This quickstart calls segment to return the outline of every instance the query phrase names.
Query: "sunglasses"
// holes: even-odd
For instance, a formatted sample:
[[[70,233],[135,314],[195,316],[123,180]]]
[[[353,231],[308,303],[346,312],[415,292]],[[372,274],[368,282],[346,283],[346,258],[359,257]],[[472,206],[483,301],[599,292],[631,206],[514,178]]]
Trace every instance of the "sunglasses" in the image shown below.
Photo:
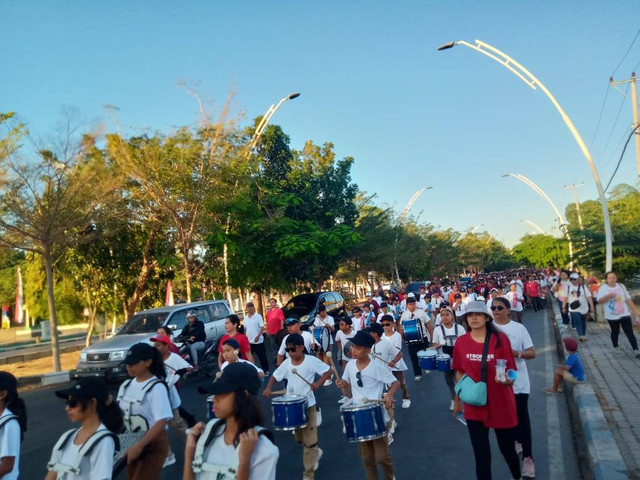
[[[382,323],[381,325],[384,327],[389,327],[392,325],[389,323]]]
[[[295,352],[297,348],[298,347],[287,347],[283,350],[285,350],[285,352]]]
[[[79,400],[75,399],[68,399],[66,403],[66,405],[70,408],[74,408],[78,407],[80,403]]]
[[[505,310],[505,307],[503,306],[493,306],[493,305],[490,307],[492,311],[500,311]]]
[[[356,376],[357,382],[356,382],[359,387],[363,387],[362,376],[360,371],[359,370],[356,374]]]

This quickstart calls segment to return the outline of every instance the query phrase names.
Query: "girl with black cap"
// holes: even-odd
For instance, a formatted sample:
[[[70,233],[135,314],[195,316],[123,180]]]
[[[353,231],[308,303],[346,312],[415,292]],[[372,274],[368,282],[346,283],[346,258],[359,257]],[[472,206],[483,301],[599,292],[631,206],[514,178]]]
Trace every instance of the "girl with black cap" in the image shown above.
[[[213,408],[216,418],[205,424],[200,422],[187,431],[183,480],[202,480],[212,478],[220,480],[276,480],[276,466],[280,450],[272,443],[271,434],[262,427],[264,420],[256,396],[260,387],[260,381],[255,367],[238,362],[227,366],[218,380],[212,384],[197,388],[200,393],[214,395],[214,404]]]
[[[137,343],[132,346],[123,361],[131,378],[120,386],[117,399],[124,416],[125,429],[129,432],[141,431],[146,432],[144,436],[130,447],[126,453],[127,462],[126,473],[127,480],[147,480],[159,478],[162,469],[169,450],[169,441],[167,431],[168,421],[173,418],[168,389],[164,379],[166,374],[161,354],[158,350],[146,343]]]
[[[73,387],[55,392],[56,396],[66,400],[66,413],[71,421],[81,423],[81,427],[67,431],[60,438],[54,447],[48,466],[47,480],[107,480],[112,478],[117,435],[124,429],[122,413],[109,394],[106,382],[100,378],[83,378]]]
[[[0,478],[3,480],[17,480],[19,475],[20,442],[26,429],[27,416],[26,409],[24,402],[19,396],[17,390],[17,380],[11,373],[2,371],[0,374]]]

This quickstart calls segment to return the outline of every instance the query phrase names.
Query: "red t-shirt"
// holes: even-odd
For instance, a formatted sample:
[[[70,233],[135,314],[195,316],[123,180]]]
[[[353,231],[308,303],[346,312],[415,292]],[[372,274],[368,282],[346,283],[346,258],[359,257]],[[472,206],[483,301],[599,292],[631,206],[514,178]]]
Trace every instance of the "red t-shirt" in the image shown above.
[[[500,347],[496,346],[497,339],[495,335],[491,335],[487,358],[486,380],[487,384],[487,405],[481,407],[464,404],[464,414],[466,419],[480,421],[488,428],[511,428],[517,425],[517,417],[514,391],[512,387],[495,382],[496,368],[496,358],[507,359],[507,369],[517,370],[510,342],[506,334],[500,333]],[[479,343],[472,339],[470,332],[456,339],[455,348],[453,354],[452,367],[456,370],[466,374],[477,382],[481,380],[481,361],[484,343]]]
[[[219,344],[219,352],[221,352],[223,344],[227,339],[232,338],[239,342],[240,348],[240,358],[247,359],[246,354],[250,352],[251,348],[248,338],[244,334],[236,333],[233,337],[228,334],[226,334],[220,339]]]
[[[267,311],[266,315],[267,331],[267,335],[274,335],[278,333],[282,329],[284,318],[283,310],[277,307]]]
[[[525,290],[526,292],[529,297],[539,297],[540,295],[540,286],[537,282],[533,281],[528,281],[525,285]]]

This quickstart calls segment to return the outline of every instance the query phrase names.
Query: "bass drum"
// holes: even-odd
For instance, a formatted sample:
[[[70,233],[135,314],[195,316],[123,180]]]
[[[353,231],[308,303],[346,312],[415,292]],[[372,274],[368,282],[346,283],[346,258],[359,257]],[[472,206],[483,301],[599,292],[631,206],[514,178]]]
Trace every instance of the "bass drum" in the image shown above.
[[[329,350],[330,346],[331,335],[329,329],[325,327],[313,327],[313,333],[315,341],[316,347],[318,349],[325,352]]]

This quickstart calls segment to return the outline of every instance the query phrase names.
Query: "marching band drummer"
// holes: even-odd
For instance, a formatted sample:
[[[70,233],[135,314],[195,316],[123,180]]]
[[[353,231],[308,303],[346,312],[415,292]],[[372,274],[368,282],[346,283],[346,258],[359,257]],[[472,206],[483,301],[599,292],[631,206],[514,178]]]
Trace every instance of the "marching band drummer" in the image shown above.
[[[292,315],[285,320],[284,324],[287,329],[288,333],[283,339],[280,345],[280,347],[277,353],[277,364],[278,366],[283,362],[285,358],[289,356],[285,347],[288,336],[292,334],[300,334],[304,340],[304,345],[307,353],[311,352],[311,348],[314,338],[310,332],[306,331],[301,331],[301,326],[299,317],[296,315]]]
[[[335,332],[335,323],[334,318],[327,313],[325,304],[320,304],[317,308],[317,314],[312,325],[312,330],[326,328],[329,330],[329,348],[330,350],[333,343],[333,335]],[[315,348],[318,358],[328,365],[330,365],[322,346],[317,343],[314,335],[312,348]],[[326,381],[324,386],[328,386],[332,384],[331,377]]]
[[[405,373],[408,369],[402,357],[402,337],[400,333],[394,330],[395,323],[391,315],[384,315],[380,324],[383,330],[382,340],[391,345],[391,351],[395,352],[389,361],[393,361],[392,372],[399,382],[402,389],[403,400],[402,404],[402,408],[410,408],[411,402],[406,381]],[[381,349],[381,346],[374,346],[374,349]]]
[[[262,396],[269,397],[275,381],[287,380],[287,393],[306,396],[308,409],[308,426],[295,430],[296,439],[303,447],[304,480],[313,480],[315,472],[318,468],[320,459],[323,451],[318,447],[317,416],[316,400],[313,391],[321,387],[326,380],[331,377],[331,368],[317,358],[304,353],[304,340],[300,334],[291,334],[285,341],[289,357],[274,372]],[[315,382],[316,375],[321,377]],[[302,380],[298,375],[304,377],[306,381]],[[296,373],[292,373],[295,368]]]
[[[343,395],[352,398],[354,403],[365,403],[366,399],[380,399],[385,387],[390,386],[383,398],[385,407],[390,408],[393,403],[393,396],[400,387],[399,383],[388,368],[380,362],[373,362],[369,356],[375,341],[371,335],[364,331],[359,331],[351,340],[352,345],[351,355],[354,360],[348,363],[341,379],[337,380],[336,384],[342,391]],[[386,435],[380,438],[359,443],[361,459],[368,480],[376,480],[378,476],[376,464],[380,464],[383,471],[385,480],[390,480],[394,479],[393,463],[388,444],[388,439]],[[385,410],[385,422],[390,421]]]
[[[263,428],[264,418],[256,397],[260,386],[260,380],[254,367],[237,361],[227,366],[218,381],[209,385],[198,387],[200,393],[214,396],[214,411],[216,418],[205,424],[200,422],[187,431],[183,480],[204,480],[214,478],[218,480],[275,480],[279,450],[274,444],[270,433]]]
[[[422,378],[422,370],[418,361],[417,352],[425,348],[426,345],[431,337],[433,330],[430,320],[425,311],[417,308],[416,299],[409,297],[406,302],[407,308],[403,313],[400,319],[400,325],[403,326],[406,320],[419,320],[418,327],[422,329],[423,341],[416,340],[416,341],[407,340],[406,335],[402,328],[403,335],[407,344],[414,374],[414,381],[419,382]]]
[[[346,316],[339,319],[339,329],[336,335],[335,339],[337,347],[337,357],[340,362],[343,370],[348,360],[344,358],[343,349],[346,343],[357,333],[352,326],[352,319]]]
[[[167,385],[163,381],[166,374],[161,354],[158,350],[146,343],[137,343],[132,346],[123,361],[131,378],[120,386],[117,399],[120,407],[124,414],[125,427],[129,432],[139,427],[146,432],[143,437],[131,446],[126,453],[127,462],[126,471],[126,480],[146,480],[159,478],[162,469],[169,450],[169,441],[167,431],[167,422],[173,418]]]
[[[45,480],[110,480],[113,475],[113,466],[116,434],[122,432],[124,427],[122,413],[109,394],[105,379],[93,377],[79,379],[75,386],[54,392],[56,396],[66,400],[66,413],[71,421],[81,423],[81,427],[67,431],[60,438],[54,447]]]

